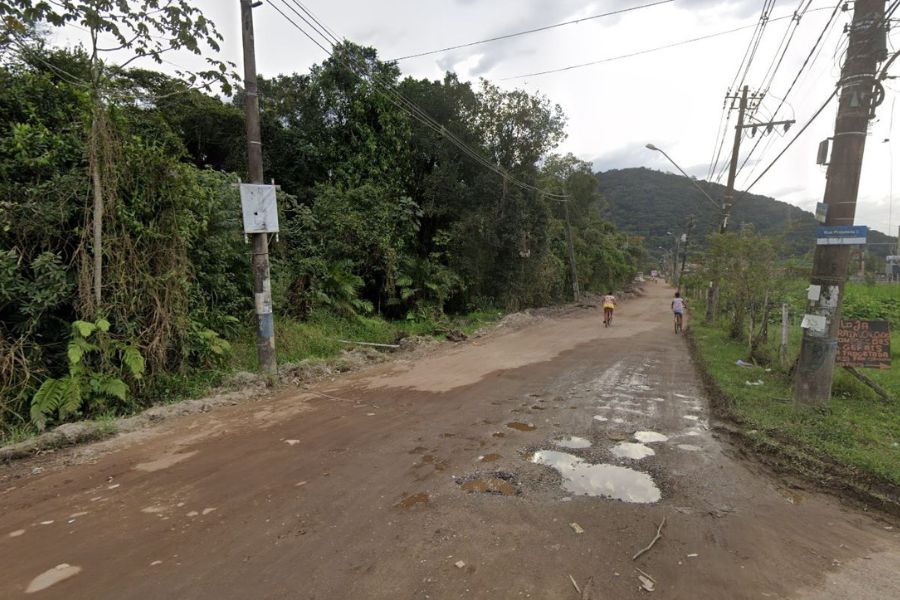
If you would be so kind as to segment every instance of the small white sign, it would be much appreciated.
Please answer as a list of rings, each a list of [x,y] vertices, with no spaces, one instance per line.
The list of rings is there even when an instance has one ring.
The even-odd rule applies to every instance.
[[[813,284],[807,288],[808,292],[808,300],[814,302],[819,300],[821,292],[821,286]]]
[[[827,319],[823,316],[817,315],[805,314],[801,323],[801,328],[808,329],[813,332],[820,333],[826,332],[827,324]]]
[[[253,184],[247,184],[241,183],[240,188],[244,233],[279,233],[278,215],[276,197],[276,189],[275,185]]]

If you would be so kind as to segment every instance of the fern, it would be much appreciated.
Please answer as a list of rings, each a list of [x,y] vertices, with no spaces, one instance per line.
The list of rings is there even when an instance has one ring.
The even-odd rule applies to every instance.
[[[44,381],[32,400],[30,415],[33,424],[40,430],[45,430],[48,418],[57,413],[60,419],[64,419],[68,416],[77,412],[81,406],[82,398],[80,384],[76,378],[71,376],[59,379],[49,379]]]
[[[135,347],[131,346],[128,346],[124,348],[122,360],[131,373],[136,379],[140,379],[143,375],[145,370],[145,362],[143,357]]]

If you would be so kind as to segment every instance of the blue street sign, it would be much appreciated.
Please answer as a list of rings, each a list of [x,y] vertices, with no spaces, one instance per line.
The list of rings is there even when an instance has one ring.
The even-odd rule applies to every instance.
[[[817,238],[817,245],[865,245],[867,241],[868,226],[821,226],[817,228],[816,236]]]

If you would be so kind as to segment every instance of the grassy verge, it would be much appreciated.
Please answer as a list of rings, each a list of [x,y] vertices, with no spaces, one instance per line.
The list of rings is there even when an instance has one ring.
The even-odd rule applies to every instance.
[[[494,311],[482,311],[454,317],[440,323],[432,321],[389,321],[379,318],[362,317],[355,319],[342,318],[325,312],[315,313],[305,322],[280,318],[276,324],[276,344],[279,363],[296,363],[306,359],[325,359],[337,356],[340,352],[353,346],[337,341],[341,339],[364,342],[391,344],[406,336],[433,336],[439,339],[446,337],[442,332],[456,330],[468,335],[499,318],[501,313]],[[232,366],[234,370],[255,371],[257,366],[254,332],[247,333],[234,343]]]
[[[900,404],[881,402],[872,391],[841,370],[836,371],[833,399],[825,409],[796,408],[791,401],[791,381],[786,373],[776,367],[767,373],[762,367],[744,368],[735,364],[738,359],[747,360],[747,344],[728,339],[727,334],[716,328],[693,324],[692,333],[703,367],[724,395],[722,410],[754,435],[763,436],[792,444],[816,457],[824,457],[862,474],[872,476],[896,486],[900,484]],[[881,372],[867,372],[895,393],[900,392],[897,369]],[[748,385],[759,381],[762,385]]]
[[[389,321],[379,318],[344,319],[325,312],[314,313],[307,321],[302,322],[286,319],[277,319],[276,339],[279,364],[296,363],[306,359],[330,359],[338,356],[341,351],[353,346],[336,341],[340,339],[379,343],[394,343],[402,337],[412,336],[447,337],[443,332],[460,331],[467,335],[497,320],[502,314],[496,311],[481,311],[437,321]],[[95,433],[101,436],[115,433],[114,418],[134,415],[150,405],[172,404],[206,396],[230,374],[239,371],[256,371],[257,365],[254,330],[246,330],[232,344],[232,352],[227,361],[218,368],[159,375],[142,391],[140,403],[93,420]],[[0,447],[12,445],[34,438],[38,432],[29,422],[0,427]]]

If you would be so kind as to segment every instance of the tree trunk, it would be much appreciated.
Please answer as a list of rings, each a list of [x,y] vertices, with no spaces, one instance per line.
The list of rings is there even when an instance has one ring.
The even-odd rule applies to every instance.
[[[90,159],[89,157],[93,194],[93,280],[94,312],[96,317],[100,309],[102,297],[102,283],[103,249],[102,243],[104,208],[102,180],[100,166],[100,160],[102,153],[99,149],[101,135],[98,112],[103,109],[99,106],[95,105],[92,116],[90,148]]]

